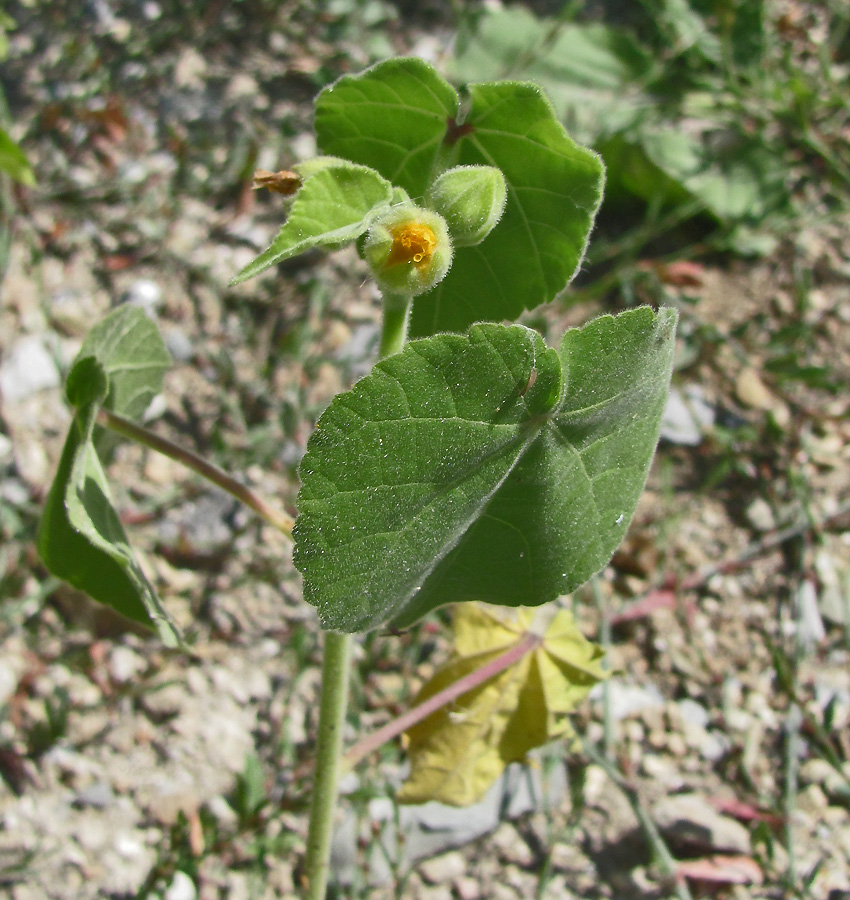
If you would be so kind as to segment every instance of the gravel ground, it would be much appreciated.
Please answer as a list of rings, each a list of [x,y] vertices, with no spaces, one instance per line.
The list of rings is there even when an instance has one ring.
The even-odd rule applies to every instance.
[[[271,240],[281,217],[275,200],[250,191],[250,173],[313,155],[309,100],[326,81],[394,52],[433,54],[446,42],[427,4],[413,22],[388,3],[335,3],[318,12],[290,2],[176,7],[156,2],[49,4],[32,1],[9,9],[18,23],[3,76],[14,126],[38,174],[38,188],[18,193],[13,246],[0,292],[0,894],[15,900],[156,897],[172,900],[295,896],[304,835],[320,658],[313,610],[303,604],[286,540],[170,461],[132,446],[120,446],[110,469],[123,517],[164,602],[191,637],[189,654],[172,652],[49,578],[36,559],[31,539],[69,419],[61,379],[90,324],[120,302],[136,303],[156,318],[176,362],[149,425],[206,454],[292,510],[296,467],[313,421],[333,395],[367,370],[377,341],[378,300],[353,252],[299,259],[234,291],[226,281]],[[673,891],[650,852],[638,812],[651,819],[690,878],[692,896],[850,898],[850,649],[845,615],[850,581],[850,422],[847,393],[771,377],[763,367],[782,328],[806,326],[805,362],[827,368],[838,385],[850,381],[850,251],[846,217],[807,234],[770,260],[704,267],[687,290],[668,283],[667,296],[683,308],[682,364],[658,459],[629,537],[598,583],[604,617],[586,590],[576,596],[579,620],[591,636],[610,634],[611,681],[576,718],[590,746],[609,744],[617,770],[557,746],[543,755],[551,792],[493,814],[491,834],[471,840],[490,812],[430,810],[416,821],[447,833],[442,853],[410,867],[411,849],[376,856],[377,837],[396,823],[390,796],[404,760],[393,747],[349,778],[337,859],[351,882],[341,897],[461,898],[661,898]],[[372,635],[358,643],[349,740],[389,720],[448,652],[444,614],[403,635]],[[548,316],[552,333],[599,310],[586,304]],[[807,273],[805,304],[800,303],[800,269]]]

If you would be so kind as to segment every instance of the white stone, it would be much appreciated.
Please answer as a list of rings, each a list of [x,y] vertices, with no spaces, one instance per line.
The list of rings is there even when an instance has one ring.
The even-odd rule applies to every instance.
[[[149,279],[139,279],[131,284],[122,298],[123,302],[139,307],[153,319],[162,303],[162,290],[157,283]]]
[[[714,410],[706,401],[699,385],[687,385],[683,392],[674,387],[670,389],[662,418],[660,433],[661,438],[675,444],[690,446],[699,445],[702,441],[704,431],[713,426],[715,417]]]
[[[178,88],[191,89],[197,89],[202,88],[207,69],[205,58],[193,48],[188,46],[182,53],[174,69],[174,83]]]
[[[704,799],[696,794],[682,794],[664,798],[653,809],[653,817],[662,833],[669,839],[688,844],[703,850],[714,850],[745,854],[750,854],[750,843],[748,830],[735,820],[720,814]]]
[[[465,874],[467,866],[464,856],[459,851],[452,851],[433,858],[420,864],[419,871],[424,880],[431,885],[445,884]]]
[[[164,900],[195,900],[197,893],[195,886],[191,878],[185,872],[177,871],[172,881],[165,893]]]
[[[0,394],[6,402],[18,402],[40,391],[56,387],[60,384],[60,375],[55,362],[41,338],[37,336],[28,336],[17,341],[0,366]]]
[[[661,693],[655,686],[650,684],[645,686],[624,683],[615,677],[607,681],[609,710],[613,721],[618,721],[636,713],[649,708],[663,706],[665,701]],[[592,694],[601,693],[601,684]]]
[[[4,705],[14,693],[17,688],[19,677],[17,672],[3,660],[0,660],[0,705]]]
[[[122,684],[129,682],[145,670],[147,664],[143,657],[128,647],[119,645],[112,650],[108,663],[110,675],[115,682]]]

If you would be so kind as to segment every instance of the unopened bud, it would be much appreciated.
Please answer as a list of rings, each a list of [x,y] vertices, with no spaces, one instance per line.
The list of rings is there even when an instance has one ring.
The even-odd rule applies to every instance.
[[[452,262],[452,244],[445,220],[437,213],[408,204],[402,204],[391,208],[372,225],[363,248],[364,255],[382,292],[410,296],[415,296],[431,289],[445,277]]]
[[[505,179],[501,171],[492,166],[474,165],[456,167],[443,172],[429,188],[426,198],[429,206],[438,212],[446,219],[452,239],[457,246],[473,246],[483,241],[500,219],[504,210],[507,194]]]

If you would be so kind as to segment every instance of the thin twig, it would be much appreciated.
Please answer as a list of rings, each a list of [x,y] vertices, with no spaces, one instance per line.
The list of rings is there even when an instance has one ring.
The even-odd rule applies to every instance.
[[[266,501],[230,475],[192,451],[182,447],[123,417],[101,408],[98,414],[98,424],[118,434],[131,439],[183,464],[222,489],[252,509],[266,521],[291,539],[294,520],[288,515]]]
[[[784,755],[785,779],[783,799],[784,840],[787,857],[787,878],[790,886],[796,887],[798,879],[793,824],[793,815],[796,809],[798,785],[800,731],[802,716],[799,706],[793,701],[787,716],[785,726],[785,751]]]
[[[591,582],[591,588],[600,618],[600,643],[605,654],[605,668],[609,667],[608,659],[611,643],[611,620],[603,596],[599,577],[595,576]],[[610,682],[607,678],[602,682],[603,734],[603,745],[606,758],[611,759],[614,743],[614,724],[611,710],[610,687]]]

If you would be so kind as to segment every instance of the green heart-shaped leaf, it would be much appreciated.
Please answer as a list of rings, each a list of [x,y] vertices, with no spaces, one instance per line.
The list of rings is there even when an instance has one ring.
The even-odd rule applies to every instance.
[[[552,300],[571,281],[583,257],[593,221],[602,196],[603,170],[601,160],[590,151],[572,142],[556,119],[548,101],[536,85],[510,82],[470,85],[471,107],[463,125],[471,130],[457,141],[458,165],[486,164],[501,168],[509,191],[504,215],[488,237],[478,246],[459,249],[447,278],[431,292],[417,299],[412,313],[411,334],[425,335],[445,330],[458,331],[479,320],[516,319],[522,311]]]
[[[458,114],[458,97],[454,89],[426,62],[412,58],[391,59],[355,75],[343,77],[320,93],[315,102],[315,123],[318,145],[322,152],[345,158],[374,168],[395,185],[404,189],[414,201],[422,198],[435,173],[435,163],[442,150],[448,120]]]
[[[384,360],[350,391],[337,397],[321,417],[302,463],[294,561],[304,576],[304,598],[317,607],[324,628],[358,632],[391,622],[405,626],[439,605],[472,598],[510,606],[542,604],[576,588],[607,563],[631,520],[655,447],[671,369],[676,312],[643,308],[614,317],[606,316],[566,333],[559,351],[547,348],[537,333],[521,326],[477,325],[466,335],[440,335],[410,343],[402,353]]]
[[[515,318],[524,310],[549,301],[568,284],[580,264],[602,191],[604,166],[595,154],[573,142],[558,122],[550,104],[535,85],[510,82],[471,85],[462,122],[460,97],[428,64],[416,59],[396,59],[342,79],[321,93],[316,103],[316,130],[321,150],[373,167],[417,201],[441,172],[454,165],[491,165],[503,171],[509,198],[503,217],[490,235],[475,247],[459,247],[448,276],[435,289],[415,299],[410,333],[423,336],[441,331],[461,331],[476,321]]]

